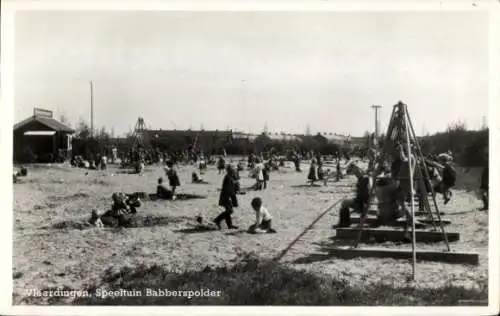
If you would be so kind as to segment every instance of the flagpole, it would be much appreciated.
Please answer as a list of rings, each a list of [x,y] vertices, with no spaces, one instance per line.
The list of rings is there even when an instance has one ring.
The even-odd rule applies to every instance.
[[[94,118],[93,93],[93,80],[89,81],[90,87],[90,112],[91,116],[90,120],[91,125],[91,129],[90,134],[92,139],[94,136]]]

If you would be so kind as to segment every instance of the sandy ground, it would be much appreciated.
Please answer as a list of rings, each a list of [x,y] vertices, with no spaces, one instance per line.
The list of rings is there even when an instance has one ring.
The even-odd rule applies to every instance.
[[[225,229],[221,231],[195,232],[191,231],[195,216],[201,213],[205,219],[213,219],[221,210],[217,205],[222,178],[212,166],[203,177],[210,185],[190,184],[193,167],[183,166],[178,168],[182,185],[178,193],[205,194],[208,198],[185,201],[145,201],[139,212],[146,214],[167,216],[178,219],[165,226],[145,227],[118,230],[108,229],[57,229],[50,227],[55,223],[67,220],[86,220],[92,208],[107,209],[111,206],[111,194],[116,191],[133,192],[138,191],[155,192],[157,178],[165,175],[161,166],[148,166],[144,175],[124,174],[113,165],[106,171],[91,171],[60,166],[48,168],[30,168],[28,177],[22,179],[23,183],[14,185],[14,219],[13,246],[14,304],[22,304],[25,290],[59,287],[82,289],[85,285],[99,281],[104,270],[110,267],[114,270],[139,264],[160,264],[177,271],[232,264],[244,252],[254,252],[265,258],[275,257],[322,212],[335,201],[347,195],[352,195],[354,178],[347,178],[338,183],[331,182],[328,187],[305,187],[307,166],[301,174],[290,169],[272,173],[268,190],[238,196],[240,205],[235,211],[234,223],[245,229],[254,221],[255,216],[250,206],[251,198],[260,196],[273,217],[277,234],[250,235],[243,232]],[[424,262],[417,264],[417,287],[434,287],[449,283],[476,286],[479,280],[487,278],[488,214],[477,210],[482,204],[471,189],[478,188],[479,170],[463,170],[459,172],[460,178],[452,200],[448,205],[443,205],[442,198],[438,198],[439,205],[453,223],[445,229],[461,233],[460,241],[451,244],[452,250],[474,251],[480,253],[480,266],[471,266]],[[338,220],[338,207],[321,219],[281,260],[295,267],[347,279],[354,284],[382,281],[399,286],[407,284],[406,278],[411,274],[411,262],[388,259],[363,259],[345,260],[333,258],[316,262],[311,255],[321,253],[321,246],[333,244],[334,230],[330,227]],[[253,181],[244,170],[241,182],[242,189],[251,186]],[[445,249],[444,244],[418,244],[419,249]],[[397,247],[411,249],[411,245],[400,245]],[[396,246],[386,243],[387,248]]]

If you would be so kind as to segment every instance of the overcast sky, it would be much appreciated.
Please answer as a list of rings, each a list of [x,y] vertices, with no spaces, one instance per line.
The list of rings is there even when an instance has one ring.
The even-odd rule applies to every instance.
[[[471,128],[479,128],[488,108],[488,15],[480,12],[423,12],[417,13],[377,12],[112,12],[59,12],[17,12],[16,18],[15,121],[19,121],[32,114],[33,107],[38,106],[53,110],[57,116],[63,113],[74,127],[80,118],[90,121],[90,78],[94,81],[95,126],[113,127],[117,135],[132,129],[140,115],[151,128],[199,128],[202,123],[205,129],[237,129],[256,133],[262,131],[266,122],[269,130],[304,133],[308,124],[312,132],[335,132],[357,136],[374,129],[374,115],[369,105],[382,103],[381,129],[386,130],[392,107],[399,99],[408,104],[417,134],[444,130],[449,123],[461,119]]]

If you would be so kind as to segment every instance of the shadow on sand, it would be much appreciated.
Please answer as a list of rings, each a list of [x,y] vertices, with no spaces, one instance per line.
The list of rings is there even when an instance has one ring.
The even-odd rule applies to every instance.
[[[196,226],[194,227],[175,230],[172,232],[178,233],[191,234],[202,233],[218,231],[218,229],[214,227],[202,226]]]
[[[324,185],[320,184],[301,184],[299,185],[291,185],[291,188],[313,188],[324,187]]]
[[[205,199],[208,197],[206,196],[193,194],[181,193],[180,194],[176,194],[176,200],[174,201],[180,201],[196,199]],[[162,200],[168,201],[172,201],[172,198],[160,198],[155,194],[149,194],[149,200],[153,201]]]

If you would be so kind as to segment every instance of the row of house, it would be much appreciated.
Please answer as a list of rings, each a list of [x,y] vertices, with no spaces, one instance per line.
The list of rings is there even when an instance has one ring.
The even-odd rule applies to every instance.
[[[302,142],[306,136],[312,137],[321,141],[336,144],[340,146],[346,145],[351,142],[351,137],[334,133],[318,133],[314,135],[295,134],[280,132],[265,132],[261,134],[251,134],[240,132],[233,132],[233,138],[238,139],[247,139],[251,142],[253,142],[260,138],[266,138],[275,141],[289,141]]]

